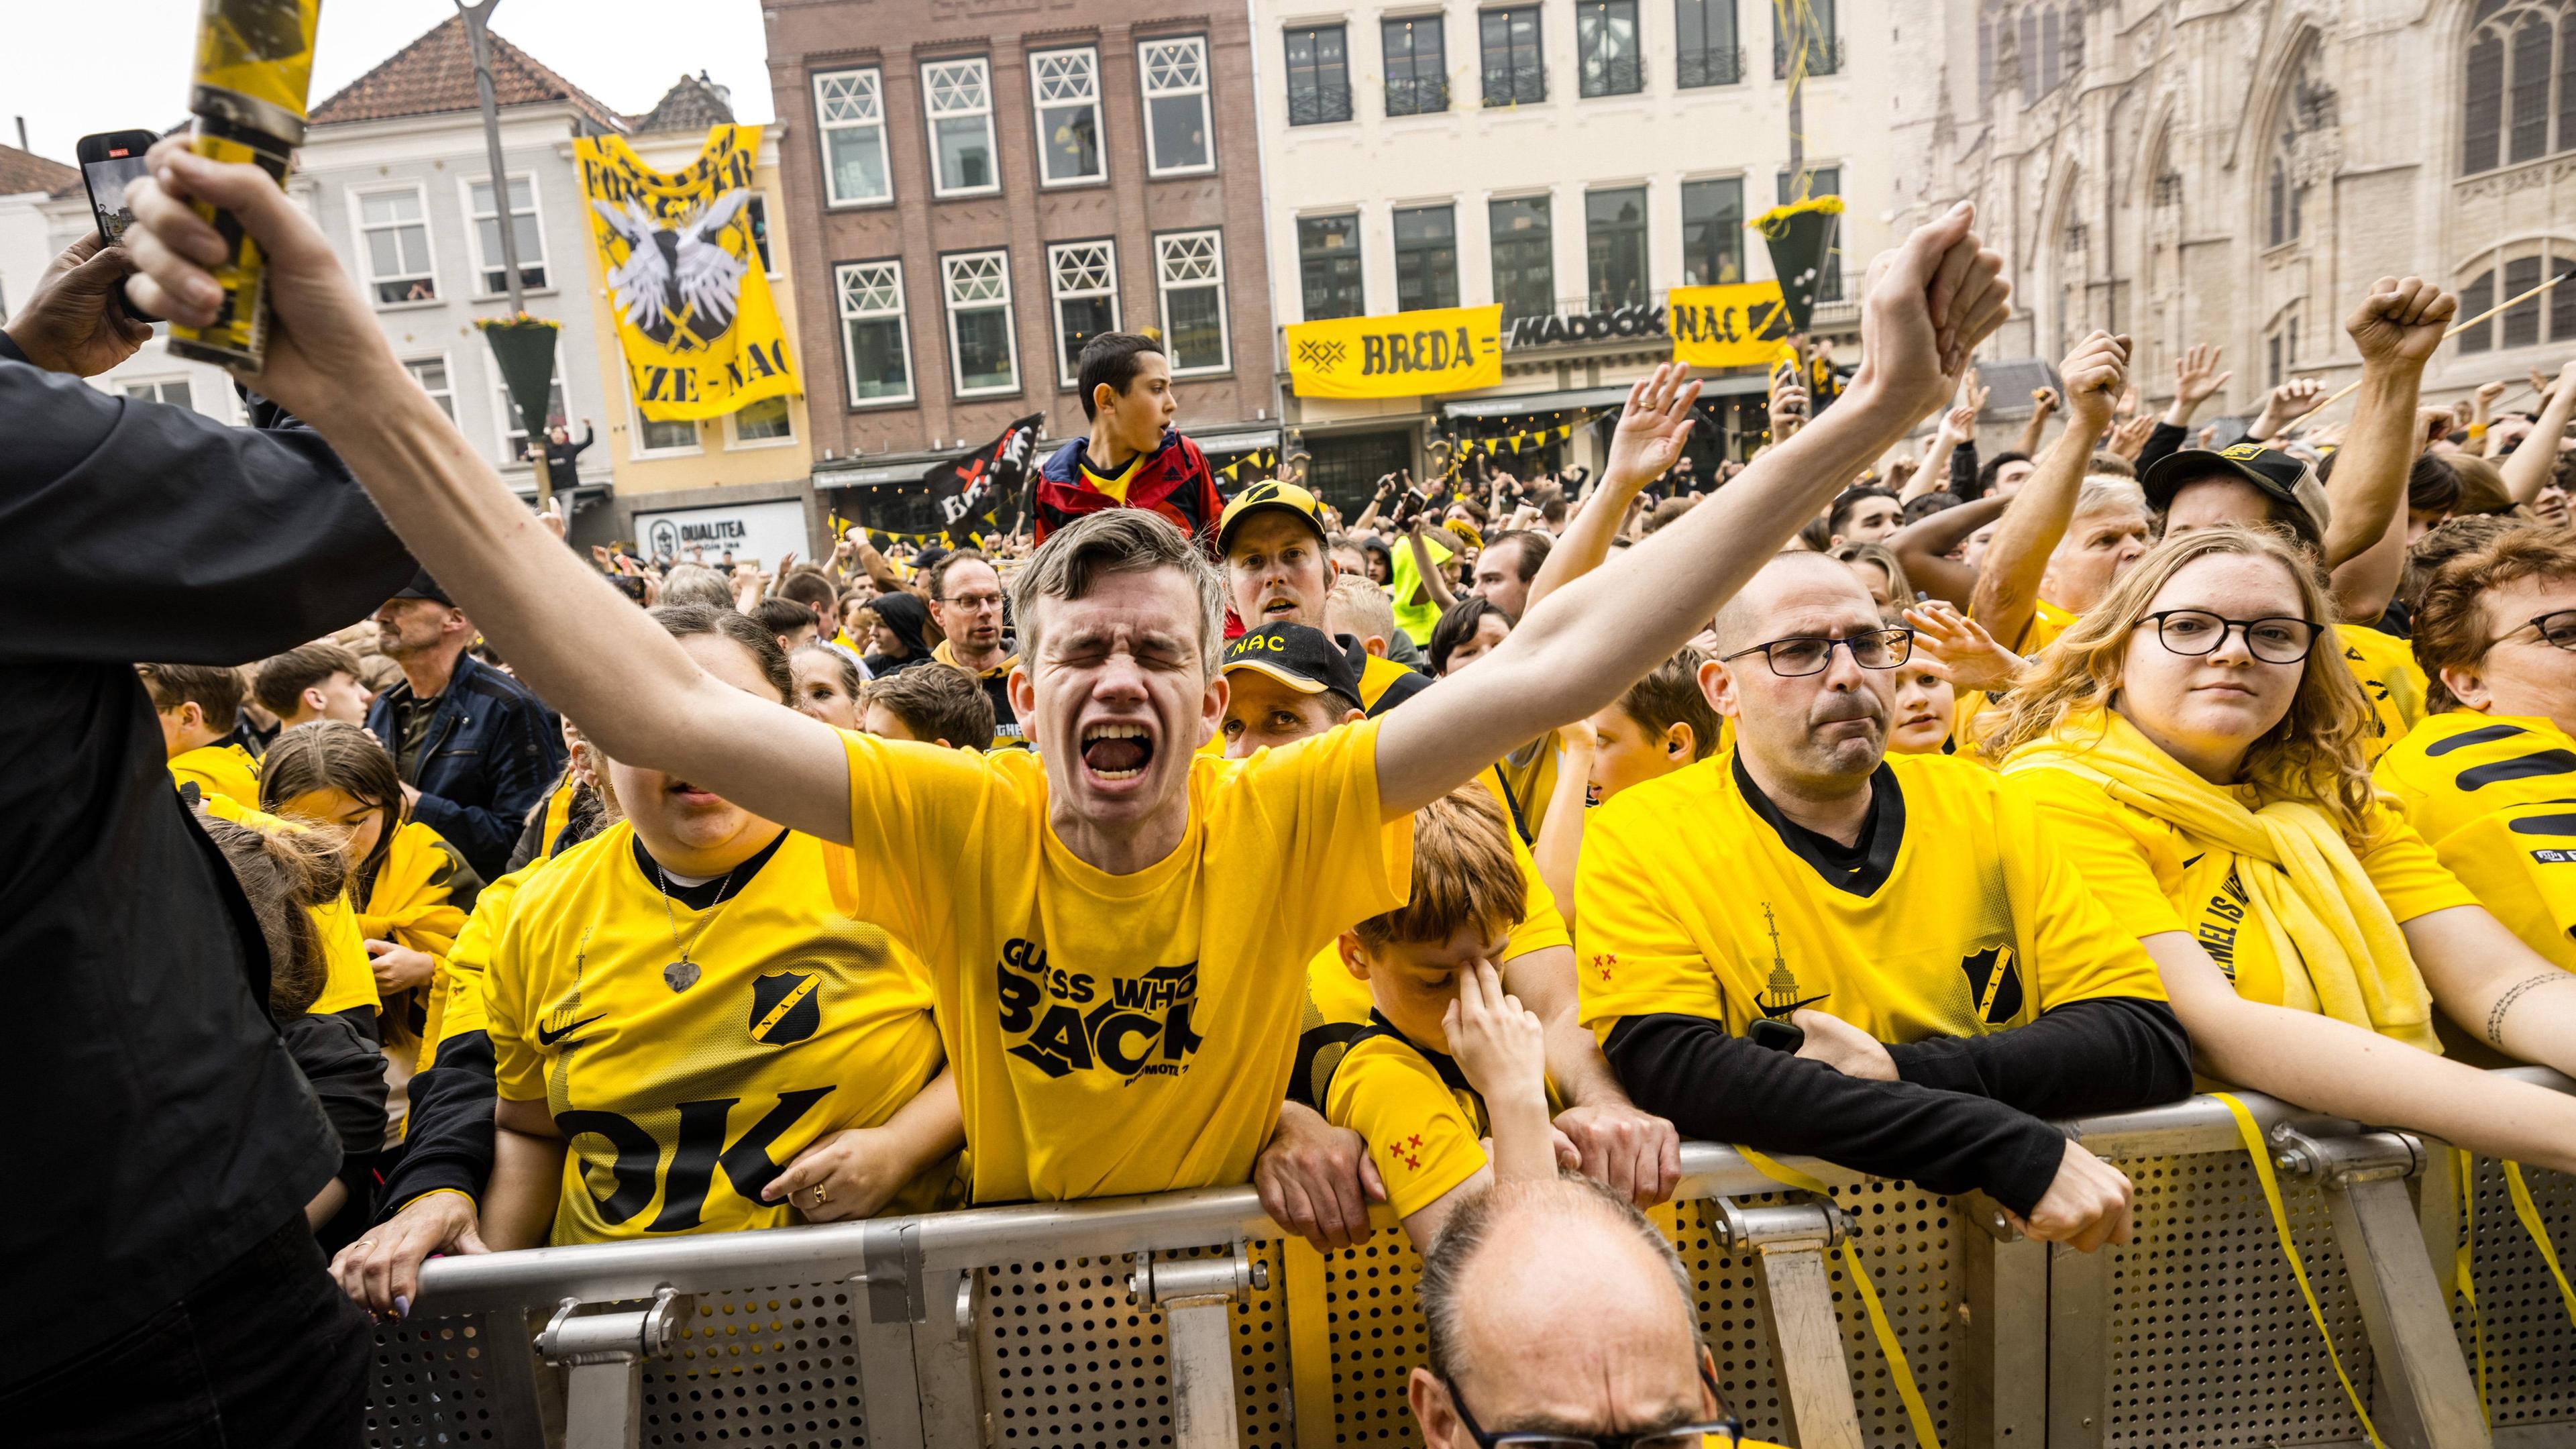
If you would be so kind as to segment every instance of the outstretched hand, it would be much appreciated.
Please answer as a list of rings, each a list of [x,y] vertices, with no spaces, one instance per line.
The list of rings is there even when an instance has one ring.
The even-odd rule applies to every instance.
[[[1690,377],[1687,365],[1664,363],[1634,385],[1613,434],[1603,476],[1605,485],[1614,487],[1641,486],[1671,468],[1696,421],[1693,407],[1702,390],[1702,382]]]
[[[1984,626],[1944,601],[1934,600],[1905,609],[1904,621],[1915,630],[1914,649],[1919,661],[1961,690],[2006,690],[2025,660],[1997,642]]]
[[[2221,390],[2232,377],[2232,371],[2222,371],[2219,366],[2222,348],[2209,344],[2195,344],[2175,362],[2177,401],[2188,407],[2196,407]]]

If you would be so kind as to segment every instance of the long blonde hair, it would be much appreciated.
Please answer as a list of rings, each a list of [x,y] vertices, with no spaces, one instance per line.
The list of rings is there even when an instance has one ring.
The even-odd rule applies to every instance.
[[[2332,621],[2333,603],[2311,560],[2272,531],[2225,527],[2167,538],[2138,559],[2097,603],[2022,671],[1997,721],[1984,729],[1982,747],[1989,758],[2001,759],[2017,746],[2051,737],[2071,716],[2108,708],[2123,680],[2129,643],[2159,592],[2184,566],[2207,556],[2242,556],[2272,561],[2292,577],[2307,619]],[[2369,839],[2373,790],[2365,746],[2377,719],[2342,655],[2331,621],[2321,623],[2321,634],[2308,655],[2288,712],[2249,746],[2242,775],[2268,798],[2304,801],[2324,811],[2356,850]]]

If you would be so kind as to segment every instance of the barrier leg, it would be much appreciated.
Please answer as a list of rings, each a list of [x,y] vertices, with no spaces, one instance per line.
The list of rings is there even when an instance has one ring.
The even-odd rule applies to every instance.
[[[2379,1380],[2375,1419],[2391,1449],[2487,1449],[2491,1441],[2432,1260],[2425,1250],[2420,1221],[2404,1185],[2423,1160],[2422,1146],[2408,1134],[2386,1132],[2317,1140],[2283,1127],[2273,1134],[2276,1166],[2317,1178],[2372,1346]]]
[[[1957,1424],[1948,1442],[1956,1449],[1990,1449],[2043,1444],[2046,1437],[2049,1342],[2048,1245],[2023,1238],[2003,1217],[1998,1206],[1978,1193],[1954,1199],[1954,1207],[1980,1230],[1960,1234],[1965,1272],[1965,1331],[1962,1337],[1962,1372],[1955,1377]]]
[[[2049,1347],[2045,1362],[2049,1446],[2099,1445],[2107,1440],[2113,1345],[2109,1342],[2115,1256],[2125,1250],[2107,1247],[2089,1254],[2055,1243],[2039,1245],[2047,1254]]]
[[[621,1313],[579,1315],[580,1301],[567,1298],[537,1340],[545,1359],[567,1369],[565,1449],[636,1449],[640,1433],[643,1360],[666,1354],[691,1304],[690,1298],[664,1287],[647,1309]]]
[[[945,1318],[935,1307],[924,1322],[913,1326],[912,1371],[918,1388],[919,1442],[931,1449],[979,1449],[985,1441],[974,1329],[978,1320],[978,1274],[967,1270],[933,1275],[926,1296],[930,1303],[950,1305],[951,1314]],[[871,1436],[881,1443],[915,1442],[881,1433]]]
[[[1141,1305],[1163,1312],[1173,1410],[1172,1441],[1176,1449],[1235,1449],[1238,1443],[1235,1382],[1229,1308],[1256,1287],[1268,1287],[1268,1263],[1253,1261],[1240,1242],[1226,1256],[1218,1258],[1164,1258],[1150,1252],[1139,1252],[1129,1286]]]
[[[1752,1252],[1757,1264],[1762,1311],[1785,1401],[1783,1410],[1791,1436],[1802,1449],[1861,1449],[1864,1444],[1824,1254],[1841,1240],[1849,1224],[1830,1201],[1795,1201],[1773,1206],[1748,1206],[1720,1197],[1717,1234],[1729,1249]]]

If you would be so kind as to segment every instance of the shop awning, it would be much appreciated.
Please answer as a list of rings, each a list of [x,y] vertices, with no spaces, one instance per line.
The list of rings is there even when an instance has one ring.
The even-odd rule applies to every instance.
[[[1584,410],[1616,406],[1628,398],[1630,383],[1615,386],[1534,393],[1478,396],[1444,403],[1442,414],[1451,419],[1483,419],[1513,417],[1545,412]],[[1704,379],[1702,398],[1764,392],[1768,385],[1767,371],[1749,371],[1737,374],[1715,376]]]
[[[813,487],[825,489],[920,482],[926,470],[936,464],[958,456],[963,449],[880,454],[863,458],[817,463],[812,472]]]
[[[1204,454],[1212,455],[1250,452],[1279,446],[1282,434],[1279,426],[1267,426],[1218,429],[1205,432],[1182,429]]]

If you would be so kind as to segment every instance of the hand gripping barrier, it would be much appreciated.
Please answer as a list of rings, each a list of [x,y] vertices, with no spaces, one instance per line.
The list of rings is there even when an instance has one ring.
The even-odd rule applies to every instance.
[[[1686,1144],[1678,1199],[1652,1211],[1692,1274],[1704,1339],[1748,1436],[1814,1449],[2032,1446],[2387,1445],[2394,1449],[2521,1449],[2576,1444],[2576,1317],[2556,1278],[2576,1249],[2576,1177],[2473,1161],[2410,1134],[2375,1131],[2238,1093],[2269,1173],[2257,1172],[2235,1111],[2218,1096],[2067,1124],[2068,1133],[2128,1172],[2137,1187],[2135,1243],[2089,1255],[2018,1238],[1992,1202],[1939,1195],[1802,1158],[1762,1167],[1726,1146]],[[1328,1256],[1279,1235],[1246,1187],[432,1261],[410,1320],[378,1329],[368,1432],[372,1446],[1102,1446],[1417,1444],[1403,1387],[1424,1346],[1411,1295],[1419,1261],[1384,1214],[1370,1243]],[[1908,1373],[1920,1392],[1928,1437],[1897,1386]],[[1863,1263],[1882,1311],[1872,1316],[1851,1270]],[[2538,1068],[2511,1073],[2565,1091],[2576,1084]]]

